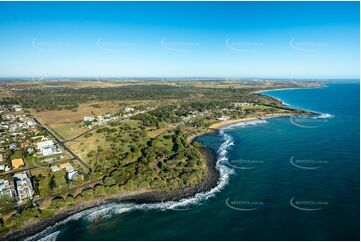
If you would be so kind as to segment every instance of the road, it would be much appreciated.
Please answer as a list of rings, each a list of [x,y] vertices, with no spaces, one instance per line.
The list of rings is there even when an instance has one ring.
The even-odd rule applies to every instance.
[[[47,126],[42,124],[40,121],[35,118],[34,119],[38,125],[42,126],[46,131],[50,137],[51,136],[54,140],[55,139],[58,144],[59,145],[66,151],[73,156],[72,160],[77,160],[80,164],[86,171],[87,173],[91,173],[92,171],[91,167],[78,156],[61,140],[55,135],[51,132]]]
[[[64,143],[75,140],[76,139],[92,131],[109,125],[108,123],[104,123],[106,124],[99,125],[92,128],[72,138],[66,140],[64,139],[63,143]],[[135,113],[130,116],[121,118],[117,118],[116,121],[128,120],[131,117],[140,114],[148,112],[153,110],[156,108],[150,108],[152,109],[141,111],[139,111]]]

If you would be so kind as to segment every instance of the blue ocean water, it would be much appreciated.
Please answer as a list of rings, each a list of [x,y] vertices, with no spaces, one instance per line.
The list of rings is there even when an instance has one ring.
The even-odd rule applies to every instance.
[[[221,169],[222,180],[218,187],[207,193],[200,194],[193,198],[184,200],[179,203],[136,204],[112,204],[96,208],[74,216],[47,230],[31,239],[84,240],[359,240],[359,225],[360,143],[359,84],[329,84],[326,88],[273,91],[265,93],[280,99],[290,105],[323,113],[313,117],[287,117],[268,119],[230,127],[222,130],[219,134],[201,136],[197,140],[218,154],[218,168]]]

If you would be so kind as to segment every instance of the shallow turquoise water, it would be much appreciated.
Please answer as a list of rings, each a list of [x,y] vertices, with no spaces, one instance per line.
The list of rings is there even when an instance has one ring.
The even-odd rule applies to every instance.
[[[202,136],[197,140],[217,152],[225,175],[233,173],[221,191],[206,195],[193,200],[184,202],[185,206],[163,204],[147,205],[121,204],[104,206],[71,218],[66,222],[47,230],[33,239],[41,238],[63,240],[359,240],[359,162],[360,158],[359,129],[359,84],[330,84],[327,88],[274,91],[266,94],[277,97],[291,105],[328,114],[318,118],[277,118],[242,126],[236,126],[223,130],[220,134]]]

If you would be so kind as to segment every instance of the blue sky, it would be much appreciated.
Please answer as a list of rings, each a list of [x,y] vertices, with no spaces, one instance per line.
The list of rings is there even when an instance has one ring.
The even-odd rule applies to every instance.
[[[205,77],[240,78],[248,77],[279,78],[358,78],[360,61],[359,30],[359,2],[353,2],[152,2],[0,2],[0,77]]]

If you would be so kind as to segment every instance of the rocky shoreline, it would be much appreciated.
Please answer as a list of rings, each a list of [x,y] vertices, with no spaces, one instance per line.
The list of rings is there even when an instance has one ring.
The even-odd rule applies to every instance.
[[[201,148],[201,152],[205,158],[207,167],[207,176],[203,181],[195,186],[183,188],[183,189],[168,191],[143,190],[130,192],[124,192],[112,195],[87,202],[59,211],[53,216],[36,222],[30,223],[15,230],[10,231],[0,236],[0,240],[23,240],[38,233],[51,226],[73,215],[83,211],[89,209],[102,205],[113,203],[128,202],[141,204],[146,203],[152,203],[170,201],[178,201],[182,199],[191,197],[198,193],[208,191],[217,186],[220,176],[219,172],[216,168],[216,157],[212,150],[204,148]],[[235,124],[255,120],[296,115],[296,113],[292,112],[288,113],[271,114],[260,117],[232,120],[211,125],[205,133],[197,134],[189,137],[187,141],[191,143],[197,137],[206,133],[211,134],[217,133],[219,129]],[[308,111],[309,114],[317,114],[316,112]]]
[[[138,191],[122,193],[113,195],[88,202],[60,211],[54,216],[28,224],[18,229],[10,231],[0,236],[0,240],[23,240],[38,233],[51,226],[73,215],[88,209],[111,203],[129,202],[138,203],[150,203],[170,201],[176,201],[193,196],[198,193],[208,191],[215,187],[219,180],[219,171],[215,168],[216,164],[215,154],[209,149],[202,148],[201,151],[205,158],[207,166],[207,177],[198,185],[178,190],[170,191]]]

